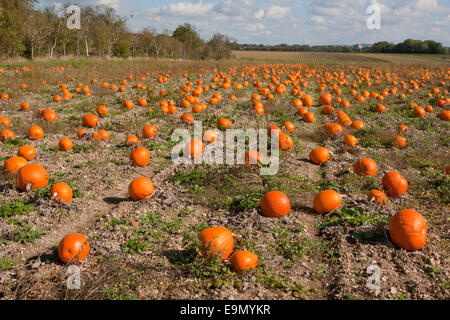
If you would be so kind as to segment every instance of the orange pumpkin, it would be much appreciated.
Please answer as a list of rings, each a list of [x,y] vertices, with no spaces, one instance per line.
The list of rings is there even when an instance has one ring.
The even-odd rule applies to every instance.
[[[199,233],[198,238],[202,244],[201,249],[203,252],[205,257],[209,254],[212,256],[220,255],[222,260],[226,260],[231,253],[233,249],[233,236],[230,230],[224,227],[211,227],[205,229]]]
[[[279,191],[268,191],[262,198],[260,202],[261,212],[264,216],[269,217],[282,217],[288,214],[291,208],[290,202],[288,197],[283,193]]]
[[[316,148],[309,153],[309,159],[315,164],[320,164],[324,163],[329,160],[330,154],[327,148],[323,147],[319,147],[317,148]]]
[[[333,211],[338,208],[341,204],[341,197],[336,191],[329,189],[322,191],[315,196],[313,202],[313,207],[316,212],[320,214],[324,214],[329,213]]]
[[[147,125],[143,128],[142,132],[142,136],[145,138],[152,138],[156,136],[157,134],[157,128],[153,125]]]
[[[307,112],[303,115],[302,119],[304,122],[309,123],[313,123],[315,119],[314,114],[311,112]]]
[[[73,145],[72,139],[65,137],[59,141],[59,150],[62,151],[66,151],[72,149]]]
[[[28,164],[28,161],[24,158],[20,156],[14,156],[16,157],[11,157],[6,160],[4,164],[4,169],[9,173],[13,175],[14,175],[23,167]]]
[[[279,136],[279,145],[282,150],[288,150],[293,148],[293,142],[292,138],[289,135],[282,133]]]
[[[139,145],[139,141],[138,137],[134,135],[131,135],[127,137],[125,143],[128,146],[135,145]]]
[[[382,191],[378,190],[372,190],[368,195],[368,201],[370,202],[374,202],[377,204],[383,204],[387,199],[386,195]]]
[[[130,157],[131,160],[133,164],[134,165],[138,166],[143,167],[147,166],[150,161],[150,153],[147,148],[141,147],[137,148],[131,152]]]
[[[99,105],[97,109],[97,113],[102,116],[106,116],[109,112],[108,108],[106,106],[102,105]]]
[[[93,128],[97,126],[99,121],[98,117],[96,115],[92,114],[86,114],[83,118],[83,126],[90,128]]]
[[[342,135],[343,131],[343,130],[342,126],[336,123],[328,123],[326,124],[325,125],[325,130],[328,135]]]
[[[332,101],[332,97],[330,93],[325,93],[321,95],[319,99],[319,105],[323,106],[328,105],[330,105]]]
[[[404,148],[407,144],[407,139],[401,136],[398,136],[394,138],[392,143],[393,143],[394,146],[398,148]]]
[[[392,171],[385,174],[382,179],[382,183],[384,187],[387,191],[388,195],[393,197],[400,196],[406,193],[406,192],[408,188],[408,183],[406,179],[399,173],[395,171]]]
[[[147,200],[151,198],[154,192],[154,187],[152,182],[149,178],[143,177],[138,177],[133,180],[129,185],[128,190],[130,196],[132,200],[136,201]]]
[[[354,146],[357,144],[357,140],[355,136],[351,135],[346,135],[344,139],[344,143],[349,146],[353,147]]]
[[[9,140],[10,139],[15,139],[15,135],[14,132],[9,129],[3,129],[0,133],[0,140],[5,141]]]
[[[445,110],[440,113],[439,118],[444,121],[450,121],[450,110]]]
[[[391,240],[399,247],[409,251],[418,250],[422,249],[425,246],[427,237],[427,224],[425,218],[417,211],[409,209],[404,209],[397,212],[391,219],[389,225],[389,229]]]
[[[293,132],[295,130],[295,126],[292,122],[288,121],[287,120],[284,124],[285,129],[289,132]]]
[[[27,191],[31,189],[46,187],[49,179],[47,171],[41,166],[37,164],[27,164],[20,169],[17,173],[16,178],[16,183],[18,188],[22,191]]]
[[[54,202],[59,203],[67,203],[71,201],[73,196],[73,193],[71,188],[68,184],[64,183],[60,182],[62,183],[57,183],[53,185],[50,191],[51,198]]]
[[[366,176],[373,176],[377,174],[377,165],[375,161],[369,158],[362,158],[355,163],[353,167],[354,171],[357,175]]]
[[[34,147],[33,147],[29,145],[25,145],[21,147],[20,147],[18,151],[17,155],[22,157],[26,159],[27,160],[31,160],[35,158],[36,158],[36,154],[37,152]]]
[[[86,236],[82,234],[78,233],[73,233],[64,237],[59,244],[58,249],[58,253],[60,260],[64,263],[75,263],[81,261],[85,259],[89,253],[90,248],[88,240]]]
[[[242,272],[242,271],[256,268],[258,263],[258,256],[255,254],[248,251],[243,250],[235,252],[231,255],[230,260],[231,264],[233,268],[236,272]]]
[[[203,140],[208,143],[212,143],[216,141],[218,136],[218,133],[216,131],[212,130],[206,130],[203,136]]]
[[[30,127],[28,131],[28,137],[33,140],[38,140],[44,137],[44,133],[43,129],[40,126],[34,125]]]
[[[230,128],[232,127],[232,123],[229,119],[225,118],[220,118],[217,123],[217,128],[222,129],[220,130]]]
[[[192,139],[185,147],[184,151],[186,155],[188,155],[193,158],[197,158],[202,156],[204,149],[204,145],[202,141],[198,139]]]
[[[245,164],[249,166],[254,165],[259,166],[259,163],[264,163],[264,159],[263,157],[258,151],[254,150],[250,150],[245,153]]]

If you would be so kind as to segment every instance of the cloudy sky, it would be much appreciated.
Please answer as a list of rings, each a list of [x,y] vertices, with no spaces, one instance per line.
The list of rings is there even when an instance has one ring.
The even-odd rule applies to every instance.
[[[208,39],[216,32],[224,33],[240,43],[259,43],[266,44],[293,43],[314,45],[325,44],[345,44],[368,43],[384,40],[396,43],[408,38],[439,41],[450,47],[450,0],[185,0],[65,0],[40,0],[41,6],[54,5],[59,6],[63,3],[86,5],[107,5],[116,9],[120,15],[128,17],[128,25],[135,32],[147,26],[158,31],[168,30],[172,31],[180,24],[187,22],[193,24],[204,39]],[[369,16],[366,9],[375,3],[381,10],[381,29],[368,30],[366,22]]]

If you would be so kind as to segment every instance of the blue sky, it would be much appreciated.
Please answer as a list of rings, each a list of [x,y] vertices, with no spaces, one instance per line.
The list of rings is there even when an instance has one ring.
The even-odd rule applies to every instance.
[[[40,0],[42,6],[54,5],[58,7],[65,3],[85,5],[107,5],[116,9],[119,14],[129,18],[128,24],[131,30],[137,31],[147,26],[160,32],[166,30],[172,31],[180,24],[187,22],[193,24],[204,39],[208,39],[216,32],[222,33],[241,43],[277,44],[281,43],[318,45],[323,44],[346,44],[369,43],[384,40],[396,43],[408,38],[439,41],[450,47],[450,0],[184,0],[136,0],[132,1],[120,0]],[[373,4],[378,5],[381,11],[381,28],[377,30],[369,30],[366,25],[368,7]]]

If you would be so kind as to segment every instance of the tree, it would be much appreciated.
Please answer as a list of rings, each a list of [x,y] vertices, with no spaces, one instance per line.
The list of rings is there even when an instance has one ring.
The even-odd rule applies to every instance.
[[[221,33],[216,33],[208,42],[206,46],[207,49],[208,47],[209,52],[208,57],[213,59],[217,59],[229,58],[231,55],[230,43],[230,39],[224,35],[220,34]]]
[[[185,23],[185,24],[177,27],[173,33],[172,37],[176,39],[183,44],[183,48],[184,50],[183,54],[185,58],[197,59],[200,58],[201,49],[204,43],[203,42],[191,24]]]

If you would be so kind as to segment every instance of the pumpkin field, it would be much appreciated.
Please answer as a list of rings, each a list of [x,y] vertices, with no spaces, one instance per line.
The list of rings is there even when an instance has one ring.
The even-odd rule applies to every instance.
[[[450,62],[402,57],[394,61],[374,55],[356,55],[359,59],[334,59],[332,54],[302,53],[302,61],[245,57],[241,59],[205,61],[139,58],[133,59],[85,59],[0,63],[0,299],[199,299],[281,299],[286,300],[345,299],[432,300],[449,298],[450,129]],[[185,145],[192,157],[199,158],[208,144],[215,143],[218,129],[265,129],[268,136],[279,135],[279,168],[275,175],[260,175],[260,168],[268,165],[264,156],[255,150],[246,150],[246,164],[174,164],[170,155],[177,142],[170,138],[175,129],[182,128],[194,132],[193,120],[201,122],[204,136]],[[80,285],[76,290],[68,287],[69,266],[77,266]]]

